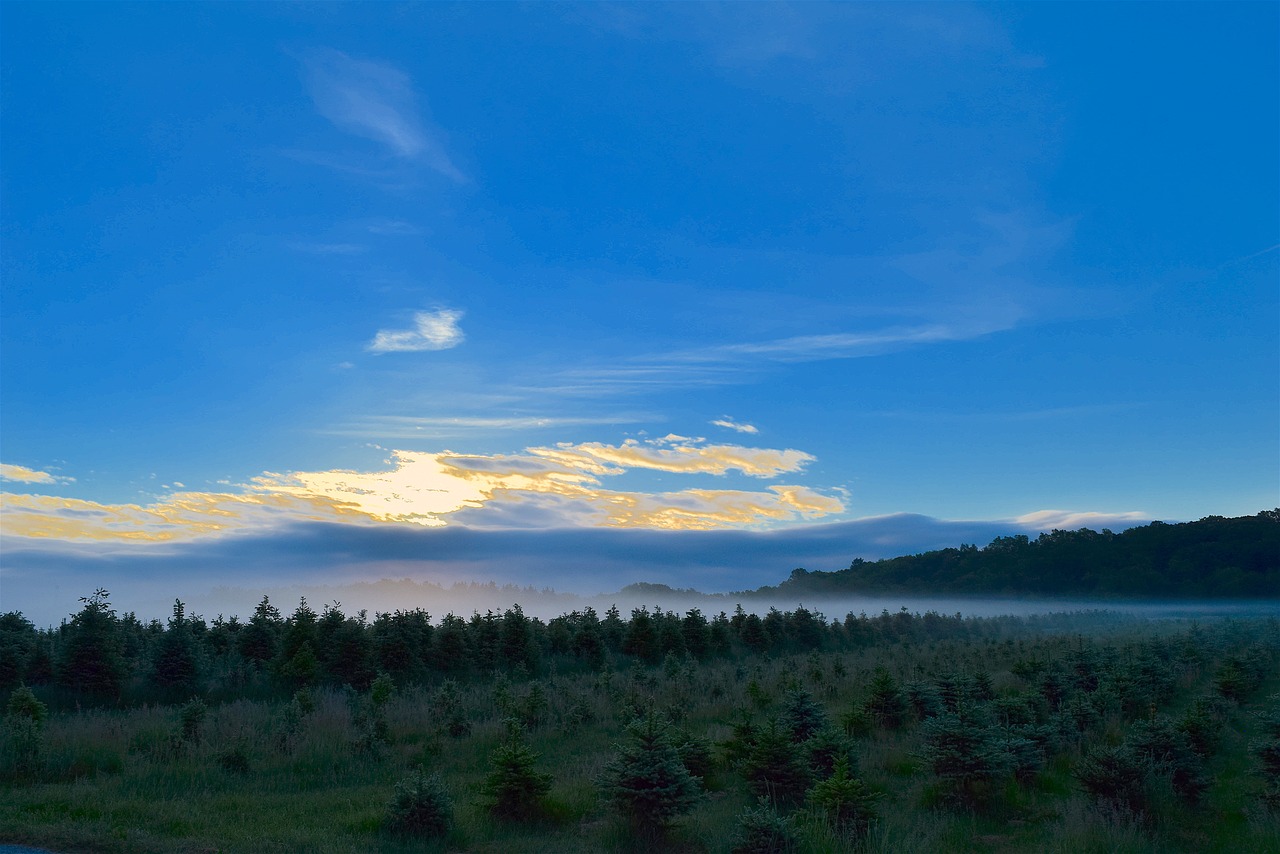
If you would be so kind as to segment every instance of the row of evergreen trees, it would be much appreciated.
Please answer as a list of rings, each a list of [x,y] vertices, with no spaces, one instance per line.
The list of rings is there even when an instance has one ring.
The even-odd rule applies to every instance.
[[[336,602],[317,612],[303,599],[287,618],[265,596],[248,620],[192,617],[178,600],[166,625],[155,619],[143,624],[133,613],[117,614],[105,589],[81,599],[81,610],[55,629],[38,630],[17,611],[0,615],[0,691],[22,684],[51,686],[53,702],[168,702],[208,693],[224,696],[266,691],[289,692],[300,687],[326,684],[366,689],[380,672],[404,685],[497,672],[535,674],[549,667],[600,669],[610,659],[626,658],[653,665],[668,657],[699,661],[728,656],[850,649],[888,642],[996,637],[1034,625],[1049,631],[1065,617],[964,619],[930,612],[918,616],[903,610],[871,617],[849,614],[837,622],[804,607],[785,612],[772,608],[762,616],[736,607],[732,615],[721,612],[709,618],[695,607],[682,614],[671,610],[635,608],[626,620],[614,606],[601,617],[590,607],[545,621],[527,616],[519,606],[464,618],[451,613],[436,621],[423,609],[348,616]]]

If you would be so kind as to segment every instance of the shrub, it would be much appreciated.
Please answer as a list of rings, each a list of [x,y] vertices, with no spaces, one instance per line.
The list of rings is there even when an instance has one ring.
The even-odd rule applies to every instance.
[[[385,823],[388,830],[400,834],[425,837],[437,837],[445,835],[453,825],[452,805],[440,777],[436,774],[427,775],[421,767],[396,785],[394,795],[388,804]]]
[[[7,703],[5,724],[9,732],[13,772],[20,778],[28,778],[36,776],[41,766],[44,746],[43,730],[48,708],[24,685],[13,690]]]
[[[174,740],[179,745],[197,745],[201,742],[203,727],[209,710],[206,705],[200,698],[194,698],[178,710],[178,725]]]
[[[248,775],[250,768],[248,753],[243,745],[238,745],[222,751],[217,755],[217,761],[220,768],[227,773],[242,776]]]

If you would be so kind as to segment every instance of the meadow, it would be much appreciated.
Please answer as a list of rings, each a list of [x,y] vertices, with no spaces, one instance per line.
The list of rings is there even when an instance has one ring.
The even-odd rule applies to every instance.
[[[0,619],[8,700],[0,759],[0,839],[66,851],[315,852],[402,851],[940,851],[1135,852],[1280,851],[1280,623],[1273,619],[1144,620],[1107,613],[978,618],[901,612],[830,620],[814,610],[724,615],[637,609],[629,616],[575,612],[544,623],[519,611],[433,621],[422,612],[347,616],[335,605],[316,615],[304,603],[287,619],[265,602],[245,625],[187,617],[179,602],[167,626],[120,617],[99,594],[70,623],[42,633],[12,613]]]

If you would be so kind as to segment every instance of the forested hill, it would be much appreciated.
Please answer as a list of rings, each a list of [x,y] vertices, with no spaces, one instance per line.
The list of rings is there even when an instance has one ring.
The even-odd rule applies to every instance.
[[[830,572],[797,570],[783,584],[754,591],[761,595],[851,594],[874,593],[1021,595],[1084,597],[1181,598],[1280,598],[1280,512],[1279,508],[1240,518],[1208,517],[1195,522],[1172,524],[1156,522],[1119,533],[1103,530],[1053,531],[1032,539],[1024,535],[999,537],[984,548],[970,545],[875,561],[855,559],[848,569]]]

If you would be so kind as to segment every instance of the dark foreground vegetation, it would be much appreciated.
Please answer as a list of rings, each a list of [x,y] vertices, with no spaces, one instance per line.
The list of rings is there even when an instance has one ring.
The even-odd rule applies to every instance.
[[[1129,597],[1172,599],[1230,599],[1275,598],[1280,590],[1280,508],[1237,519],[1213,516],[1193,522],[1173,524],[1157,522],[1116,533],[1106,529],[1055,530],[1032,539],[1025,535],[999,537],[983,548],[969,545],[874,561],[855,559],[847,569],[832,572],[796,570],[783,584],[754,591],[754,595],[801,597],[880,593],[947,595],[1003,595],[1086,598]]]
[[[303,602],[286,618],[265,598],[248,620],[194,618],[177,602],[167,625],[117,614],[101,590],[61,627],[39,632],[17,612],[0,616],[0,681],[7,703],[0,739],[0,840],[39,844],[65,851],[691,851],[883,851],[1187,852],[1280,850],[1280,624],[1275,619],[1147,622],[1105,613],[979,619],[901,612],[830,620],[811,610],[706,616],[697,610],[577,611],[543,623],[519,609],[436,620],[422,610],[347,616],[336,603],[317,612]]]

